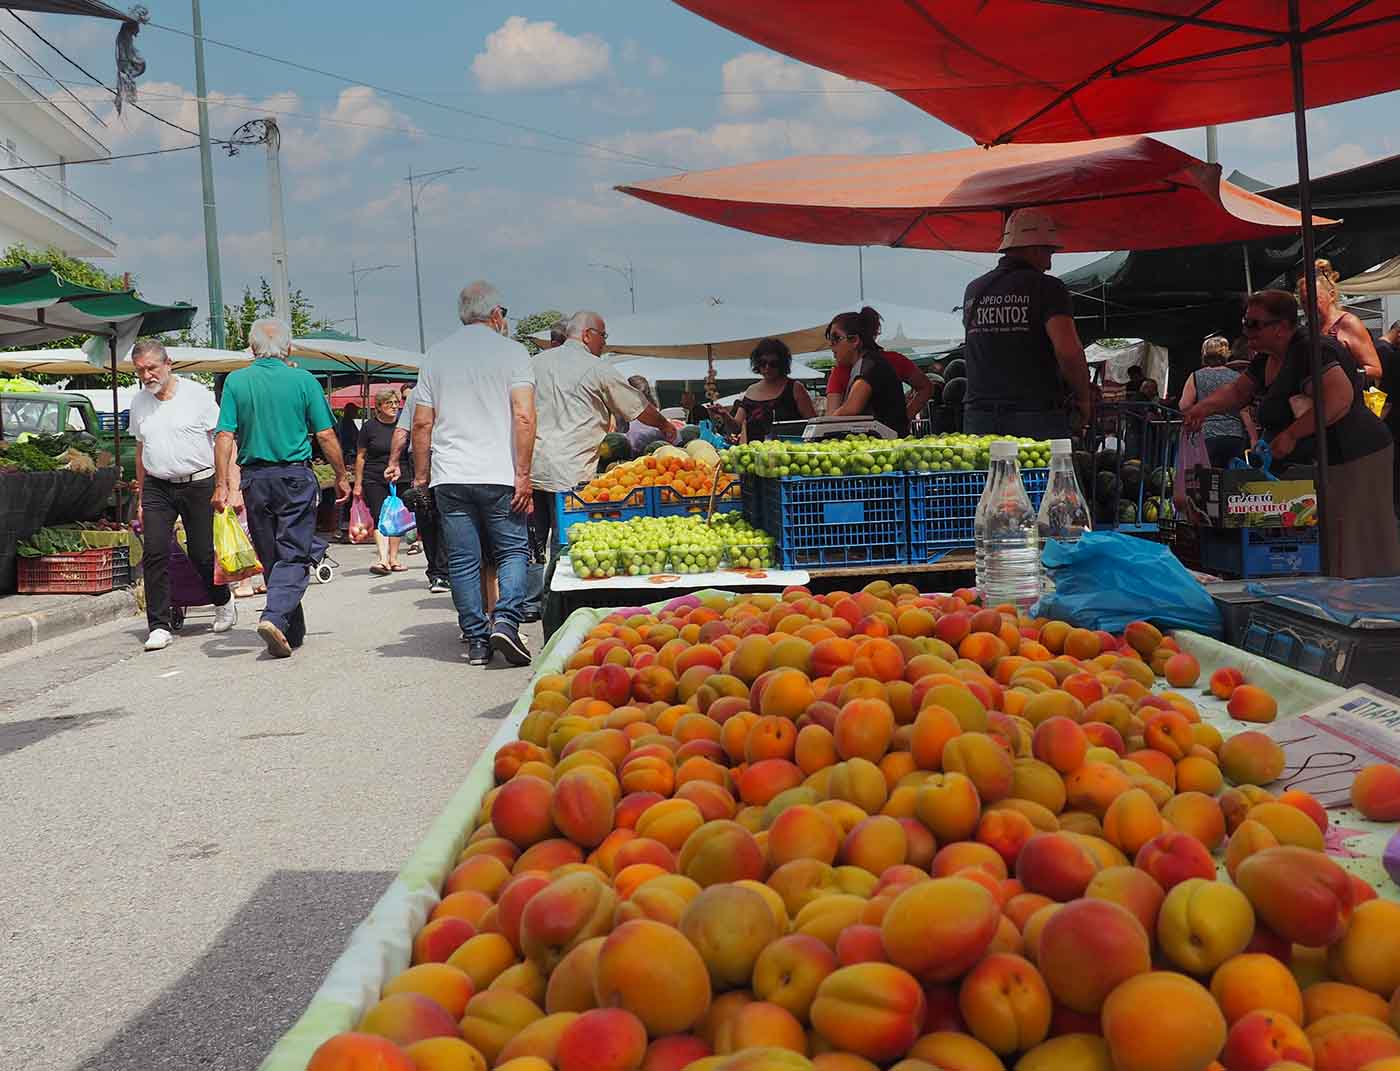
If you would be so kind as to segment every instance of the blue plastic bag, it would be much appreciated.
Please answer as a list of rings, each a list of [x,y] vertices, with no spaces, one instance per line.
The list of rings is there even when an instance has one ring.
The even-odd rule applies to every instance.
[[[1044,596],[1033,610],[1036,615],[1068,621],[1076,626],[1119,633],[1133,620],[1147,620],[1163,628],[1183,628],[1214,637],[1223,636],[1222,618],[1214,600],[1166,546],[1115,532],[1087,532],[1074,545],[1049,541],[1042,552],[1042,563],[1056,586],[1054,592]]]
[[[416,527],[416,519],[397,495],[395,484],[391,484],[388,497],[384,501],[378,518],[377,529],[380,534],[389,537],[401,537]]]

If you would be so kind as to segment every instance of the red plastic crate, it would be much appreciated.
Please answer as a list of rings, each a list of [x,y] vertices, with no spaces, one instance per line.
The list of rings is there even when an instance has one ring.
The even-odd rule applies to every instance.
[[[80,552],[33,557],[19,557],[17,564],[17,592],[27,594],[49,594],[62,593],[101,594],[114,590],[114,547],[88,549]]]

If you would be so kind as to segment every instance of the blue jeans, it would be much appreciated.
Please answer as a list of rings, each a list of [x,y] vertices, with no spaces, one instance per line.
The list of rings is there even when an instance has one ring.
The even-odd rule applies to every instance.
[[[320,498],[319,484],[310,467],[305,464],[244,466],[241,481],[249,532],[263,569],[267,587],[266,605],[261,618],[281,629],[292,647],[300,646],[304,639],[306,628],[301,602],[309,583],[309,569],[312,563],[317,509]]]
[[[481,565],[483,549],[491,550],[497,574],[499,593],[494,616],[497,621],[517,628],[522,621],[526,595],[526,578],[529,555],[527,515],[511,511],[512,487],[500,485],[439,484],[433,488],[441,520],[442,539],[447,551],[449,580],[461,630],[468,640],[486,641],[490,632],[484,612],[481,589]]]

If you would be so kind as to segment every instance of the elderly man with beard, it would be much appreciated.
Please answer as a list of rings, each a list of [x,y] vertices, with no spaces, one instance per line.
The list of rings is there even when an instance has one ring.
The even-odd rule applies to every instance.
[[[142,339],[134,347],[131,359],[144,390],[130,404],[130,426],[136,441],[136,497],[145,540],[143,566],[149,634],[144,646],[147,651],[163,650],[172,640],[168,560],[172,533],[177,517],[184,523],[187,556],[209,591],[209,599],[215,606],[214,633],[226,632],[236,624],[236,610],[227,585],[214,583],[213,510],[210,501],[215,479],[214,435],[220,412],[212,392],[201,383],[174,376],[169,354],[158,340]]]

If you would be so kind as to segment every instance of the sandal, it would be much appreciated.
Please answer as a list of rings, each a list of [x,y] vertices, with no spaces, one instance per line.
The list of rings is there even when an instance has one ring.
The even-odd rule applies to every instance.
[[[370,566],[370,572],[376,575],[383,576],[387,576],[390,572],[390,568],[387,564],[376,562]]]
[[[396,573],[407,571],[407,566],[402,563],[397,562],[391,564],[389,567],[390,571]]]

